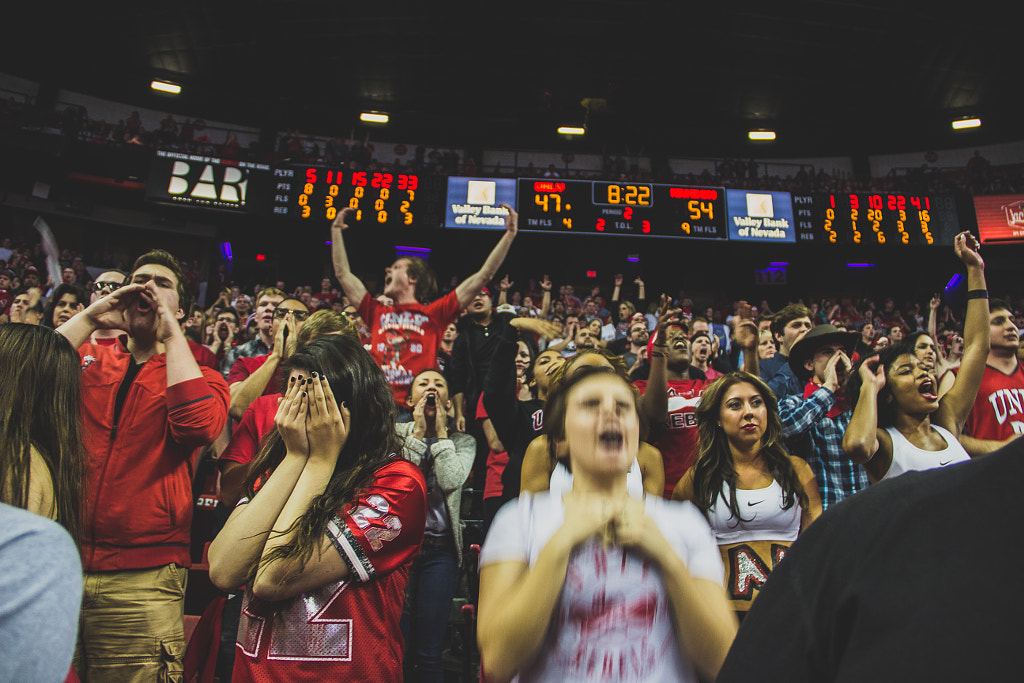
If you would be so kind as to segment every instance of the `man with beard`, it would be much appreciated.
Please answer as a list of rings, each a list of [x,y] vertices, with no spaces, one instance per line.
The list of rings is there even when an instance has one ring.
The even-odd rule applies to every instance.
[[[649,442],[661,452],[665,471],[665,489],[662,497],[670,500],[674,487],[695,461],[698,451],[698,434],[695,410],[709,381],[701,370],[691,364],[691,348],[685,323],[679,319],[680,309],[668,309],[668,299],[664,296],[656,330],[649,343],[650,374],[648,379],[633,381],[641,394],[641,416],[650,426]],[[742,310],[736,326],[736,342],[744,351],[744,370],[756,374],[756,326],[749,318],[749,306]]]
[[[493,310],[493,302],[489,289],[484,286],[470,303],[466,313],[457,325],[458,333],[452,346],[451,359],[446,365],[445,374],[453,399],[456,430],[465,432],[468,424],[475,423],[476,410],[483,384],[497,341],[497,337],[511,318],[516,317],[511,313],[498,313]]]
[[[283,291],[274,287],[268,287],[258,292],[255,317],[257,326],[257,336],[249,341],[232,348],[226,352],[220,366],[223,375],[226,380],[238,358],[248,358],[268,355],[273,347],[274,337],[272,330],[274,311],[287,295]],[[243,312],[237,311],[240,317],[244,316]]]
[[[517,214],[513,208],[505,204],[505,231],[478,271],[461,282],[447,295],[429,304],[424,301],[436,291],[435,277],[424,260],[416,258],[399,258],[385,272],[384,295],[393,301],[391,305],[384,304],[372,297],[362,282],[352,271],[343,237],[348,217],[354,213],[354,209],[346,208],[340,212],[331,227],[332,258],[336,277],[349,301],[358,305],[358,312],[371,330],[370,353],[387,377],[397,405],[408,413],[405,399],[413,379],[420,371],[436,368],[438,348],[445,329],[457,317],[460,310],[470,306],[486,283],[492,280],[507,254],[518,231]]]
[[[1024,371],[1017,357],[1020,340],[1019,331],[1014,321],[1013,313],[1006,302],[994,298],[990,303],[990,350],[981,384],[973,408],[966,421],[960,441],[971,456],[976,457],[993,451],[1024,433],[1024,413],[1021,408],[1024,403]],[[984,289],[968,292],[968,297],[987,295]]]
[[[183,607],[190,556],[190,527],[193,514],[192,479],[198,452],[218,436],[227,421],[228,387],[219,372],[198,366],[179,325],[189,305],[178,262],[166,251],[156,250],[137,258],[128,284],[91,304],[58,329],[81,356],[81,417],[86,450],[84,537],[82,551],[85,585],[80,634],[81,655],[77,665],[82,680],[171,680],[183,672]],[[127,332],[127,348],[89,344],[89,335],[99,327]]]
[[[647,358],[647,346],[650,336],[643,314],[636,313],[632,318],[628,327],[626,338],[618,339],[608,343],[609,350],[622,356],[633,380],[648,378],[650,368]]]

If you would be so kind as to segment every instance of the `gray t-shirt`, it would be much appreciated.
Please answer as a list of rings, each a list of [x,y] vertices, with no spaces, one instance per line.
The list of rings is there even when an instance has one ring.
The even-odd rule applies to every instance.
[[[0,503],[0,643],[0,680],[22,683],[50,683],[64,681],[69,671],[76,640],[82,592],[82,572],[79,552],[66,530],[55,522],[19,508]]]

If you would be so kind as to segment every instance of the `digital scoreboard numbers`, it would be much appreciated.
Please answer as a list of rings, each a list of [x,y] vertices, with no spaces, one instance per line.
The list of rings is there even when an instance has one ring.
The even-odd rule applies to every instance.
[[[793,202],[802,240],[812,236],[814,242],[827,244],[860,245],[950,245],[960,228],[955,202],[950,195],[917,195],[882,193],[836,193],[795,196]]]
[[[274,174],[275,188],[274,213],[303,220],[320,221],[333,221],[344,208],[352,208],[355,213],[349,220],[349,226],[361,224],[372,225],[409,226],[418,220],[418,195],[420,191],[420,180],[418,175],[306,166],[276,168]]]
[[[517,195],[520,229],[530,231],[696,238],[725,239],[727,235],[725,224],[725,195],[722,189],[649,184],[533,179],[519,179]]]

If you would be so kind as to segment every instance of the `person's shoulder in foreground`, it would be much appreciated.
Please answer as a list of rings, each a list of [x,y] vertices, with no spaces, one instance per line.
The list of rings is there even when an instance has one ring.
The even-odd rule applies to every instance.
[[[0,680],[23,683],[62,681],[68,673],[75,645],[82,592],[82,571],[78,550],[68,533],[57,523],[19,508],[0,503],[0,603]]]
[[[1024,440],[1019,439],[989,456],[943,469],[911,473],[874,485],[827,510],[793,547],[771,576],[743,623],[717,680],[721,683],[737,681],[940,681],[995,680],[1018,668],[1019,618],[1024,609],[1024,593],[1014,587],[1013,575],[1024,560],[1024,546],[1019,541],[1024,529],[1017,502],[1024,473]]]

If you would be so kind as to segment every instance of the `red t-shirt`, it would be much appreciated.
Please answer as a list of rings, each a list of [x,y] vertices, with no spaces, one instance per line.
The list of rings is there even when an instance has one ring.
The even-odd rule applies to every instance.
[[[407,393],[414,377],[423,370],[437,368],[437,351],[446,328],[459,314],[459,305],[457,296],[454,290],[445,296],[429,304],[414,304],[386,307],[367,293],[360,304],[359,313],[371,330],[370,353],[386,375],[396,401],[400,406],[404,406]]]
[[[662,429],[651,434],[656,440],[652,443],[662,454],[665,476],[664,498],[670,499],[675,486],[695,461],[698,451],[698,434],[695,410],[709,381],[696,379],[668,380],[668,412],[666,423]],[[647,380],[638,380],[634,382],[641,394],[646,392]]]
[[[964,433],[976,438],[991,440],[1004,440],[1024,432],[1024,369],[1019,362],[1014,371],[1008,375],[990,366],[986,367],[973,407],[964,426]]]
[[[231,440],[226,448],[219,458],[217,463],[235,462],[243,464],[247,464],[254,459],[263,438],[275,428],[275,420],[279,393],[261,395],[245,410],[241,419],[233,431]]]
[[[239,625],[232,681],[241,683],[344,681],[348,683],[396,683],[402,680],[404,642],[399,625],[409,568],[420,547],[424,533],[426,513],[426,484],[419,467],[397,458],[378,470],[370,487],[360,492],[355,505],[338,511],[328,524],[327,535],[349,568],[349,578],[285,601],[265,604],[246,591]]]
[[[268,360],[269,355],[262,355],[251,357],[241,357],[237,359],[230,369],[227,380],[229,387],[235,383],[245,381]],[[281,385],[280,369],[277,369],[271,377],[263,391],[262,395],[280,394]]]
[[[220,373],[218,361],[216,357],[208,348],[189,339],[187,343],[198,365],[210,368]]]

